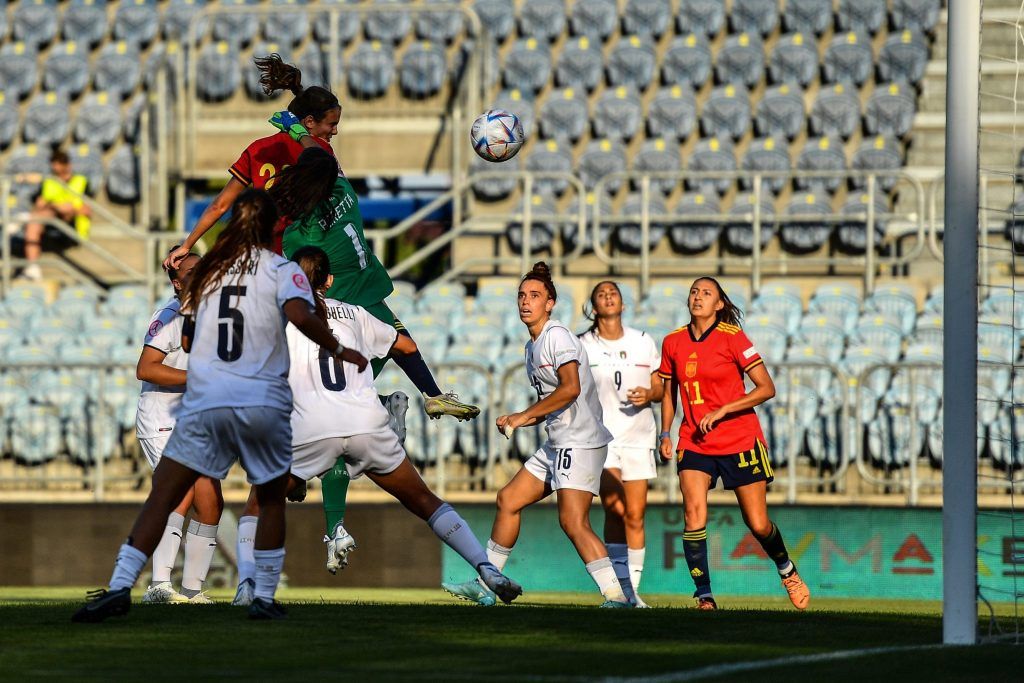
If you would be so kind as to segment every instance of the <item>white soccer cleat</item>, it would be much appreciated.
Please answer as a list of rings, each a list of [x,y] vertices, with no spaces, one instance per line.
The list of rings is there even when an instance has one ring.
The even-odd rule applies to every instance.
[[[496,604],[496,594],[480,582],[479,578],[461,583],[451,583],[445,582],[441,584],[443,589],[450,594],[458,599],[476,603],[482,606],[492,606]]]
[[[174,588],[171,582],[168,581],[149,586],[142,599],[142,603],[155,604],[180,604],[189,602],[189,598],[177,592]]]
[[[210,605],[215,604],[215,601],[210,598],[202,591],[201,591],[187,600],[189,604],[198,605]]]
[[[636,595],[634,605],[635,608],[650,608],[650,606],[641,599],[639,595]]]
[[[401,444],[404,446],[407,433],[406,422],[406,414],[408,410],[409,398],[404,392],[397,391],[385,397],[384,405],[389,415],[389,426],[396,434]]]
[[[339,569],[344,569],[348,563],[348,556],[352,550],[356,549],[357,545],[354,539],[345,529],[340,522],[335,528],[333,536],[325,536],[324,540],[327,544],[327,561],[326,566],[328,571],[335,575]]]
[[[255,587],[254,580],[250,579],[246,579],[239,583],[236,592],[235,596],[232,602],[232,606],[240,606],[247,607],[251,605],[255,597],[254,592]]]
[[[520,585],[503,574],[492,563],[488,562],[480,565],[478,571],[480,578],[491,592],[505,603],[509,604],[522,594],[523,591]]]

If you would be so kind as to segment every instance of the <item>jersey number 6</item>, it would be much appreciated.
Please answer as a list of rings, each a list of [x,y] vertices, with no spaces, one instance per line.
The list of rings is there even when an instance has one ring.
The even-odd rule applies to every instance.
[[[231,297],[236,297],[236,301],[246,295],[247,286],[224,286],[221,291],[219,306],[218,342],[217,355],[222,361],[231,362],[238,360],[242,356],[244,333],[244,319],[241,311],[231,305]]]

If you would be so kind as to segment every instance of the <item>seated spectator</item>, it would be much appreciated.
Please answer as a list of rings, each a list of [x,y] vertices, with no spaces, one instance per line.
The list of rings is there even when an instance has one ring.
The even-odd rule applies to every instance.
[[[46,219],[57,219],[74,226],[80,238],[87,239],[89,235],[91,211],[83,200],[88,188],[88,179],[83,175],[74,173],[69,156],[61,150],[55,150],[50,159],[51,172],[54,177],[41,178],[41,185],[29,221],[25,227],[25,256],[29,263],[22,272],[22,276],[31,280],[41,279],[41,272],[36,262],[41,254],[41,245]]]

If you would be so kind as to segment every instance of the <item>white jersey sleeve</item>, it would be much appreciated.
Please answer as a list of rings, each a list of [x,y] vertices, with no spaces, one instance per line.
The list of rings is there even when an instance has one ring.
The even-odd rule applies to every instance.
[[[551,364],[556,371],[564,365],[573,362],[580,363],[582,348],[577,337],[566,328],[561,326],[549,328],[540,352],[544,361]]]
[[[356,313],[357,320],[361,328],[361,334],[367,353],[367,357],[378,358],[386,358],[397,340],[398,332],[395,327],[377,319],[362,307],[352,306]]]
[[[136,433],[138,438],[154,438],[160,436],[167,436],[174,426],[186,385],[165,386],[142,381],[136,416]],[[180,303],[177,298],[172,298],[160,307],[152,317],[143,339],[143,345],[153,348],[164,354],[163,364],[176,369],[186,370],[188,366],[188,355],[182,348],[181,341],[184,318],[180,312]]]
[[[277,301],[278,307],[283,307],[290,299],[300,299],[306,301],[310,306],[315,307],[315,303],[310,284],[306,276],[297,263],[290,261],[285,261],[276,268],[277,284]]]

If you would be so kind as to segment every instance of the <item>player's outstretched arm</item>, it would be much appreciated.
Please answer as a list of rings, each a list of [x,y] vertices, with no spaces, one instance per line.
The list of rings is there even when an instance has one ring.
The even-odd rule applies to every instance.
[[[356,365],[360,373],[364,371],[368,363],[367,359],[355,350],[343,347],[334,336],[326,325],[311,311],[308,303],[300,299],[293,299],[286,302],[283,307],[284,312],[287,318],[295,327],[312,341],[336,356],[339,360]]]
[[[178,262],[185,257],[205,234],[230,208],[241,193],[247,187],[242,182],[233,177],[203,212],[193,229],[181,245],[172,251],[163,262],[163,266],[166,270],[177,266]]]
[[[161,386],[179,386],[186,384],[186,371],[162,364],[167,354],[151,346],[144,346],[137,365],[137,379]]]

